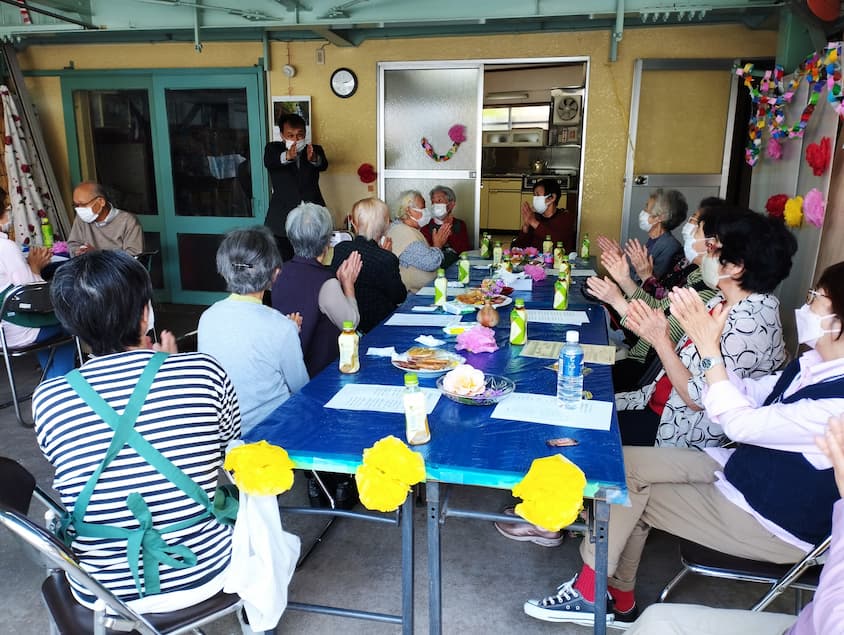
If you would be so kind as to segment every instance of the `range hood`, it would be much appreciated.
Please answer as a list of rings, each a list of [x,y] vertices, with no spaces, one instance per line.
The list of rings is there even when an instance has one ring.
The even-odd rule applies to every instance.
[[[551,104],[551,88],[564,86],[583,87],[585,66],[581,64],[569,65],[537,68],[527,68],[511,70],[487,70],[484,74],[484,105],[488,107],[523,104]]]

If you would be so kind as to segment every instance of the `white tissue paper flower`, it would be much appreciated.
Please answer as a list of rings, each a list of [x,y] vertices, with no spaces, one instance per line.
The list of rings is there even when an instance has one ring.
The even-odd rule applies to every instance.
[[[461,364],[446,374],[443,380],[443,388],[450,393],[463,396],[474,396],[483,393],[485,389],[485,380],[483,372],[466,364]]]

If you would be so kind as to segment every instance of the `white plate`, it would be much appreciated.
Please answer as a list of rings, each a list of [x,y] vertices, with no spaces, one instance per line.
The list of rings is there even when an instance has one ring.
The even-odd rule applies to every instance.
[[[473,321],[471,322],[459,322],[442,328],[443,332],[447,335],[452,336],[456,336],[465,331],[472,328],[479,323]]]
[[[503,295],[492,296],[503,300],[499,303],[492,303],[493,308],[500,308],[505,307],[513,303],[513,299],[509,296]],[[485,304],[482,302],[471,305],[478,309],[482,308]]]
[[[403,372],[413,372],[420,376],[434,376],[442,374],[451,370],[457,366],[465,362],[465,358],[456,354],[443,351],[439,351],[435,357],[440,358],[445,358],[449,360],[449,364],[441,369],[420,369],[408,368],[401,365],[402,361],[395,359],[391,359],[392,365]]]

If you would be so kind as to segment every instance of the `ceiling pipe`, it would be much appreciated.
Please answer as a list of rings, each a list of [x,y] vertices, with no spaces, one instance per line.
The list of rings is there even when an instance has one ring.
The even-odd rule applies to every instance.
[[[200,17],[199,13],[201,0],[196,0],[194,7],[194,48],[197,53],[201,53],[203,46],[200,39]]]
[[[616,17],[615,28],[611,35],[610,61],[613,62],[617,61],[619,42],[623,39],[624,21],[624,11],[625,5],[624,0],[617,0]]]

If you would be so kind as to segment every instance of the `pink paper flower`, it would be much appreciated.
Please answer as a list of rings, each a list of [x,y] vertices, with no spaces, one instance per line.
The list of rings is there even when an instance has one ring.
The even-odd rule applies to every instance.
[[[766,152],[768,157],[774,160],[781,160],[783,152],[781,144],[777,138],[771,138],[768,143],[766,147]]]
[[[69,255],[69,250],[66,241],[55,241],[53,245],[53,253],[57,255]]]
[[[449,129],[448,134],[450,139],[453,143],[460,144],[466,141],[466,127],[461,124],[455,124]]]
[[[472,353],[493,352],[499,349],[495,341],[494,331],[490,328],[478,325],[462,333],[457,336],[456,350],[466,350]]]
[[[546,272],[543,266],[529,264],[524,266],[524,272],[531,277],[531,279],[535,282],[543,280],[546,278]]]
[[[824,222],[825,212],[825,201],[822,193],[817,189],[813,187],[805,196],[803,202],[803,207],[804,217],[807,222],[818,227],[822,227]]]

